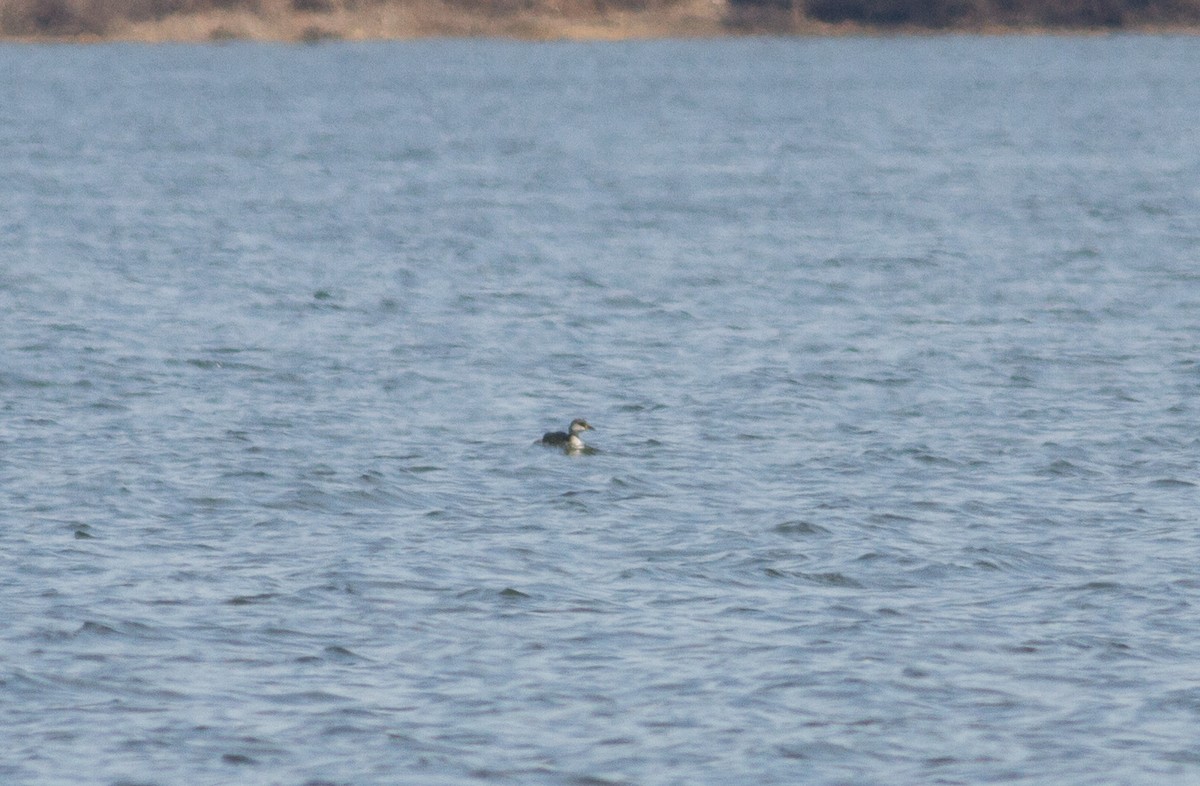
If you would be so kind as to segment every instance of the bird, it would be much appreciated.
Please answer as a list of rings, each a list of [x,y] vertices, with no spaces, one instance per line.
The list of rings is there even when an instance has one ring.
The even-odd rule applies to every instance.
[[[586,430],[595,430],[585,419],[577,418],[570,422],[567,432],[548,432],[544,434],[541,440],[542,445],[563,447],[568,450],[581,450],[587,447],[579,435]]]

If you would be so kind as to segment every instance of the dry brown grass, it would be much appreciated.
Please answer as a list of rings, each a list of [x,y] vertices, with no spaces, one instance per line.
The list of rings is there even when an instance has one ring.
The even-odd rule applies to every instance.
[[[500,36],[537,39],[576,38],[600,39],[678,35],[716,35],[721,33],[725,9],[723,0],[433,0],[79,0],[0,0],[0,36],[25,39],[108,39],[149,41],[197,41],[231,39],[314,41],[335,38],[356,40],[448,36]]]

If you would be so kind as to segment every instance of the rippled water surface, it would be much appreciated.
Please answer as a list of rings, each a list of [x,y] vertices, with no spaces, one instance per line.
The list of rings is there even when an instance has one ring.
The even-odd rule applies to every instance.
[[[947,38],[606,44],[446,42],[318,46],[0,47],[0,780],[7,784],[761,784],[1200,783],[1200,499],[1200,144],[1200,41],[1193,38]],[[591,420],[593,454],[570,455],[532,443],[577,415]]]

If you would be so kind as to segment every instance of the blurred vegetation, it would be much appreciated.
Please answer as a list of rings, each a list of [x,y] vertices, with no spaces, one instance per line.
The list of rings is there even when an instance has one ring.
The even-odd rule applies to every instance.
[[[171,15],[193,13],[214,8],[242,7],[256,10],[259,0],[0,0],[0,33],[17,36],[48,36],[103,35],[115,22],[123,20],[138,21],[163,18]]]
[[[1145,25],[1193,25],[1200,21],[1200,0],[799,0],[809,18],[825,22],[854,22],[877,26],[911,26],[929,28],[997,26],[1024,27],[1112,28]],[[756,0],[734,0],[751,4]]]
[[[0,36],[41,37],[103,36],[122,23],[164,19],[168,17],[221,12],[239,12],[275,18],[292,14],[321,14],[348,13],[391,6],[401,8],[429,4],[427,0],[0,0]],[[537,12],[584,16],[613,10],[648,11],[671,4],[676,0],[434,0],[452,11],[456,8],[469,13],[500,16]]]
[[[726,24],[734,28],[747,26],[788,31],[810,30],[824,24],[900,29],[994,29],[998,28],[1111,29],[1146,27],[1200,27],[1200,0],[711,0],[726,10]],[[50,37],[103,36],[124,24],[214,12],[234,12],[277,18],[282,15],[352,13],[366,8],[409,7],[431,0],[0,0],[0,37]],[[448,11],[508,18],[524,14],[553,14],[583,18],[617,11],[654,13],[680,0],[434,0]]]

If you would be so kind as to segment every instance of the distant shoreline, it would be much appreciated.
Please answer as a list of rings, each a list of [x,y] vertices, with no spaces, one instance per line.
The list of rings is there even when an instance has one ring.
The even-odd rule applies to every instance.
[[[937,0],[912,7],[926,16],[897,17],[898,21],[838,17],[835,0],[826,0],[826,19],[816,18],[804,10],[822,6],[814,0],[527,0],[373,0],[191,0],[0,0],[0,41],[39,43],[139,42],[154,43],[240,40],[313,43],[336,40],[356,41],[486,37],[525,40],[620,40],[666,38],[712,38],[751,35],[786,35],[802,37],[865,35],[1005,35],[1020,34],[1103,35],[1122,33],[1200,35],[1200,0],[1170,19],[1119,15],[1094,20],[1050,17],[1052,24],[1041,18],[995,19],[978,15],[962,19],[927,16],[938,8]],[[904,8],[903,0],[889,0],[888,9]],[[872,5],[868,0],[852,6],[859,9]]]

